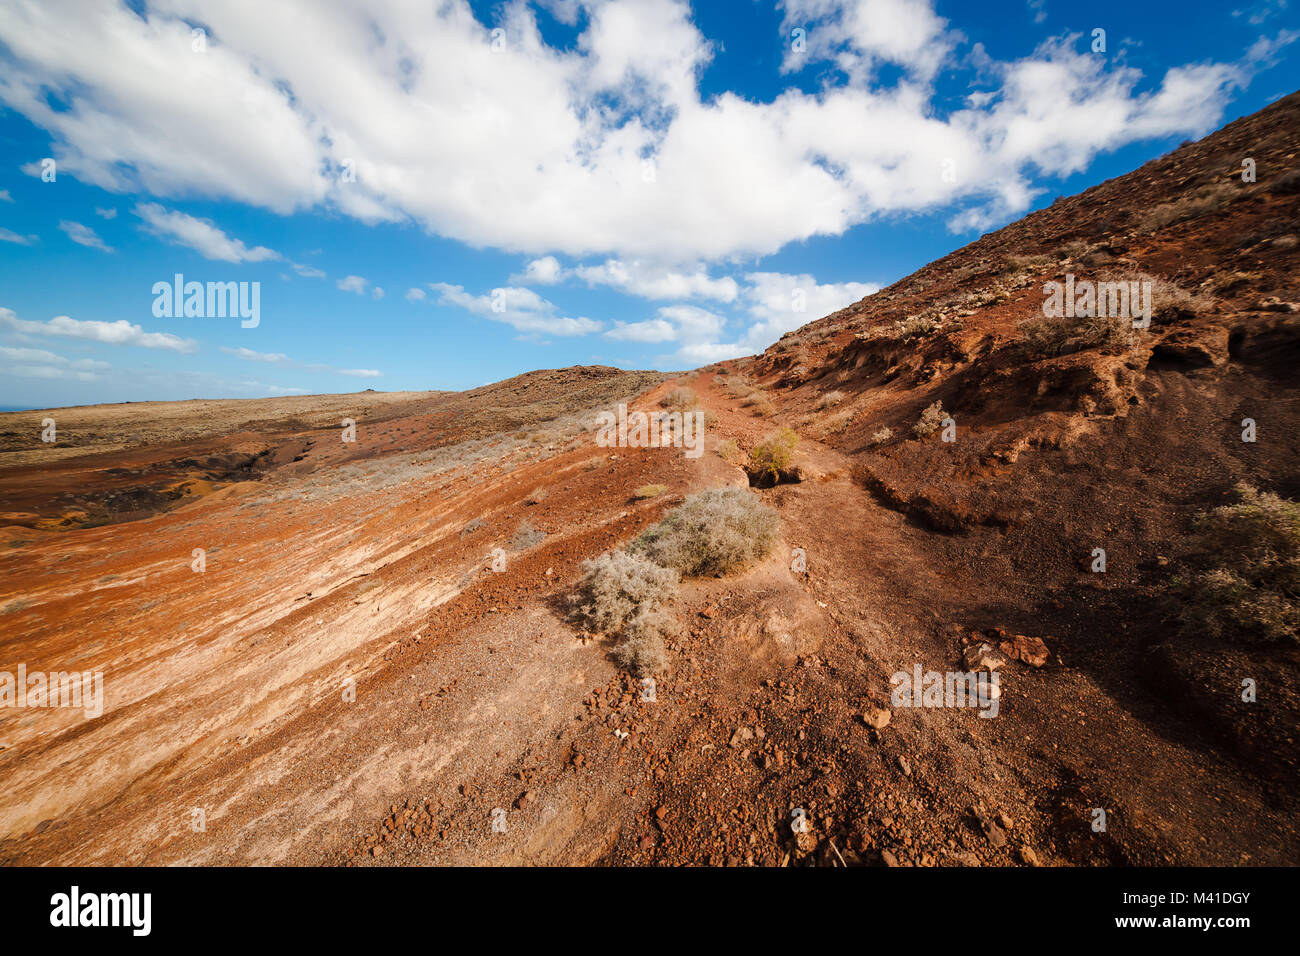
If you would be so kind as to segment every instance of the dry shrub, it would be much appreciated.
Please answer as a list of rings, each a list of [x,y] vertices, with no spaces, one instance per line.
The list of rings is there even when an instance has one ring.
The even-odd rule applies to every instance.
[[[685,576],[720,575],[766,555],[775,541],[779,523],[775,510],[764,504],[748,489],[716,487],[691,496],[633,541],[628,550]]]
[[[1175,579],[1171,589],[1183,599],[1179,613],[1184,627],[1213,637],[1260,643],[1300,643],[1300,504],[1240,483],[1234,490],[1236,501],[1197,517],[1198,555],[1193,561],[1196,571],[1189,577]]]
[[[1222,208],[1237,198],[1242,193],[1237,187],[1226,183],[1218,183],[1204,188],[1195,194],[1184,197],[1172,203],[1158,205],[1147,213],[1139,222],[1138,227],[1140,231],[1147,232],[1168,227],[1177,223],[1199,217]]]
[[[783,427],[751,450],[750,455],[750,474],[768,475],[774,482],[781,473],[789,468],[793,453],[799,442],[799,437],[790,427]]]
[[[895,337],[905,344],[922,337],[939,328],[941,323],[935,316],[924,314],[909,316],[902,320],[896,321],[894,325]]]
[[[1099,315],[1093,317],[1037,316],[1019,323],[1020,345],[1030,359],[1064,355],[1088,349],[1109,346],[1127,347],[1135,340],[1132,317]]]
[[[752,402],[748,403],[751,407],[752,413],[759,417],[769,417],[775,414],[776,410],[775,406],[769,398],[762,396]]]
[[[646,484],[635,489],[633,493],[634,498],[640,500],[653,498],[667,491],[667,486],[663,484]]]
[[[844,402],[845,396],[842,391],[837,390],[824,394],[818,401],[815,408],[822,410],[836,406]]]
[[[642,607],[631,618],[624,629],[622,638],[611,653],[617,665],[639,676],[661,672],[668,666],[665,638],[677,635],[681,630],[681,625],[672,615],[660,607]]]
[[[545,532],[535,529],[528,520],[524,520],[518,526],[510,542],[511,549],[517,551],[527,550],[541,543],[546,537]]]
[[[572,618],[591,630],[608,634],[617,634],[640,611],[660,608],[677,597],[679,577],[677,571],[659,565],[646,557],[623,550],[615,550],[583,562],[581,578],[571,599]]]
[[[723,460],[735,465],[743,466],[746,460],[745,453],[739,448],[734,440],[728,439],[719,443],[716,449],[717,453]]]
[[[734,398],[742,398],[747,396],[755,390],[754,386],[741,376],[733,376],[726,381],[726,388],[729,395]]]
[[[661,407],[672,410],[684,410],[694,408],[698,403],[698,397],[694,391],[689,388],[683,387],[670,390],[660,401]]]
[[[884,427],[872,434],[870,441],[871,445],[877,445],[889,440],[893,437],[893,431],[888,427]]]
[[[1218,305],[1217,300],[1211,295],[1190,292],[1171,281],[1142,274],[1139,281],[1152,281],[1151,306],[1153,318],[1168,321],[1177,317],[1198,315],[1213,311]]]
[[[936,401],[924,410],[919,420],[913,427],[914,434],[918,437],[924,438],[934,433],[942,424],[945,414],[941,401]]]

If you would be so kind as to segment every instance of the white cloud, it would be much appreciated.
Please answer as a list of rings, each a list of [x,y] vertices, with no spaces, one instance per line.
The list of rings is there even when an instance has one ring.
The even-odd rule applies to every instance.
[[[845,307],[880,290],[879,284],[854,282],[836,283],[818,283],[813,276],[806,274],[795,275],[771,272],[753,272],[743,276],[748,284],[744,292],[744,299],[749,313],[756,321],[748,330],[743,341],[751,351],[759,351],[774,342],[787,332]]]
[[[694,343],[685,345],[674,356],[686,367],[694,367],[752,354],[757,351],[740,343]]]
[[[654,319],[630,323],[618,322],[605,333],[606,337],[617,340],[645,343],[656,343],[676,340],[678,333],[676,327],[665,319]]]
[[[671,299],[704,298],[730,303],[737,298],[738,284],[730,277],[712,278],[701,264],[690,272],[678,271],[637,260],[608,259],[599,266],[578,266],[573,271],[576,276],[591,285],[607,286],[632,295],[650,299]]]
[[[834,235],[883,214],[950,207],[955,229],[1010,217],[1028,207],[1042,175],[1064,175],[1087,166],[1098,153],[1154,137],[1203,134],[1217,124],[1234,89],[1248,81],[1258,62],[1182,65],[1148,81],[1118,60],[1076,51],[1079,37],[1051,41],[1014,62],[954,55],[966,41],[924,0],[786,0],[785,21],[811,24],[809,57],[842,67],[814,92],[790,89],[766,103],[725,91],[702,97],[698,77],[714,53],[682,0],[619,0],[588,4],[577,42],[564,50],[546,45],[527,4],[499,6],[505,46],[494,53],[489,25],[477,20],[465,0],[431,4],[317,3],[299,0],[268,4],[159,0],[140,13],[123,4],[86,6],[73,0],[0,5],[0,100],[50,133],[60,172],[111,190],[230,199],[284,213],[320,206],[369,222],[410,220],[453,240],[542,257],[558,254],[688,264],[767,254],[815,235]],[[968,70],[977,58],[998,95],[954,110],[934,93],[933,80],[944,67]],[[204,56],[190,51],[190,22],[203,22],[213,38]],[[550,0],[556,17],[576,17],[576,4]],[[881,84],[882,64],[900,67],[902,78]],[[947,158],[957,170],[952,181],[940,175]]]
[[[603,324],[584,317],[574,318],[558,316],[554,305],[529,289],[517,287],[494,288],[489,294],[476,296],[467,292],[461,286],[438,282],[429,284],[439,295],[439,304],[452,305],[484,318],[507,324],[524,333],[541,333],[562,336],[576,336],[601,331]]]
[[[247,361],[257,362],[313,372],[320,372],[355,377],[375,378],[383,376],[382,371],[371,369],[343,369],[320,363],[303,363],[295,360],[283,353],[263,353],[243,347],[234,348],[222,346],[219,351]]]
[[[86,370],[100,370],[110,368],[109,364],[102,361],[90,359],[81,359],[73,360],[49,351],[39,349],[4,347],[0,347],[0,357],[14,362],[38,362],[47,365],[64,367],[69,369]]]
[[[679,346],[674,353],[658,357],[656,361],[662,363],[676,363],[684,368],[745,354],[752,350],[739,343],[719,343],[727,323],[723,316],[697,306],[678,304],[659,308],[654,319],[631,323],[618,323],[604,335],[615,340],[649,343],[677,342]]]
[[[8,202],[12,203],[14,201],[11,196],[7,189],[0,189],[0,201]]]
[[[566,274],[559,261],[553,256],[546,256],[531,260],[527,263],[523,272],[510,277],[510,282],[522,285],[530,285],[534,284],[549,285],[558,283]]]
[[[408,289],[407,293],[405,295],[405,299],[412,302],[425,300],[427,295],[423,289],[413,287]]]
[[[3,371],[7,375],[32,378],[83,381],[97,381],[100,377],[97,373],[74,369],[64,366],[46,366],[18,365],[5,367]]]
[[[158,203],[142,203],[135,206],[133,213],[145,221],[149,231],[163,239],[195,250],[206,259],[236,263],[275,260],[280,258],[279,254],[269,248],[258,246],[250,249],[240,240],[230,237],[209,220],[197,218],[175,210],[168,210]]]
[[[116,207],[95,207],[95,214],[106,220],[112,220],[116,218],[118,211]]]
[[[368,284],[367,280],[361,276],[353,275],[349,275],[337,282],[337,286],[339,290],[360,294],[364,294]]]
[[[8,242],[21,245],[31,245],[36,237],[34,236],[23,236],[7,228],[0,227],[0,242]]]
[[[57,316],[45,322],[19,319],[11,309],[0,307],[0,326],[25,334],[76,338],[108,344],[160,349],[187,354],[197,351],[197,342],[167,333],[146,332],[139,326],[120,319],[114,322],[76,320],[66,316]]]
[[[371,295],[373,299],[378,300],[382,299],[385,293],[383,288],[376,286],[371,291]]]
[[[77,222],[62,219],[59,223],[59,228],[66,233],[74,243],[105,252],[112,253],[113,249],[104,243],[92,228]]]
[[[323,278],[327,275],[324,271],[312,266],[298,263],[290,263],[299,276],[310,278]]]
[[[855,82],[867,82],[880,64],[896,64],[920,80],[930,80],[949,55],[958,38],[945,29],[947,22],[936,15],[929,0],[781,0],[784,11],[783,31],[788,37],[794,28],[801,27],[806,30],[806,49],[804,53],[795,52],[791,43],[782,66],[785,71],[797,70],[811,60],[832,60]]]
[[[234,348],[222,346],[219,350],[245,360],[263,362],[271,364],[284,364],[290,361],[287,355],[280,353],[264,353],[242,347]]]

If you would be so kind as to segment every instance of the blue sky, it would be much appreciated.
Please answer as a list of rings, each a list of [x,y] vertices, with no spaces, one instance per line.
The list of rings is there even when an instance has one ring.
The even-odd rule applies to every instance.
[[[174,0],[126,4],[12,0],[0,6],[0,406],[39,407],[113,401],[470,387],[533,369],[592,363],[679,370],[762,349],[788,331],[874,291],[987,231],[1135,166],[1300,88],[1292,43],[1300,33],[1298,10],[1279,0],[1223,4],[799,0],[686,4],[672,0],[549,0],[533,3],[335,3]],[[154,286],[181,273],[187,281],[259,283],[260,307],[256,328],[229,317],[156,315]]]

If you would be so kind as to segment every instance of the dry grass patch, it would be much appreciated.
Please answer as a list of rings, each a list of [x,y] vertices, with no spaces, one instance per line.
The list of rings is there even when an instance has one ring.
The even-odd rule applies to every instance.
[[[719,443],[716,449],[717,454],[725,461],[731,464],[743,467],[746,462],[747,458],[746,454],[742,451],[734,440],[728,439]]]
[[[698,404],[698,396],[691,388],[681,387],[667,392],[660,401],[661,407],[672,410],[685,410],[695,408]]]
[[[1193,562],[1196,569],[1190,576],[1175,579],[1170,589],[1183,600],[1179,613],[1185,628],[1215,637],[1258,643],[1300,643],[1300,504],[1240,483],[1234,490],[1236,501],[1199,516],[1196,522],[1198,553]]]
[[[798,435],[788,427],[783,427],[751,450],[749,471],[752,476],[765,476],[774,484],[782,473],[789,469],[794,451],[800,440]]]

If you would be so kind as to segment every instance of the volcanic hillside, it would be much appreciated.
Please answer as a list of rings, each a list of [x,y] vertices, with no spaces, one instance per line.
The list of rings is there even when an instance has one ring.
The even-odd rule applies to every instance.
[[[102,407],[1,415],[0,670],[103,672],[104,713],[35,708],[0,710],[0,863],[635,864],[795,865],[1290,864],[1297,856],[1297,544],[1297,380],[1300,357],[1300,94],[980,239],[863,301],[790,334],[763,354],[675,377],[584,368],[535,373],[472,392]],[[663,614],[664,661],[629,661],[626,642],[573,615],[590,558],[659,540],[692,495],[715,488],[773,509],[758,556],[685,576]],[[625,401],[644,412],[701,411],[707,423],[704,452],[598,444],[595,417]],[[1151,282],[1152,322],[1044,316],[1045,283]],[[891,675],[914,671],[998,671],[997,716],[975,707],[906,707],[891,699]],[[60,424],[58,442],[39,441],[45,416]]]

